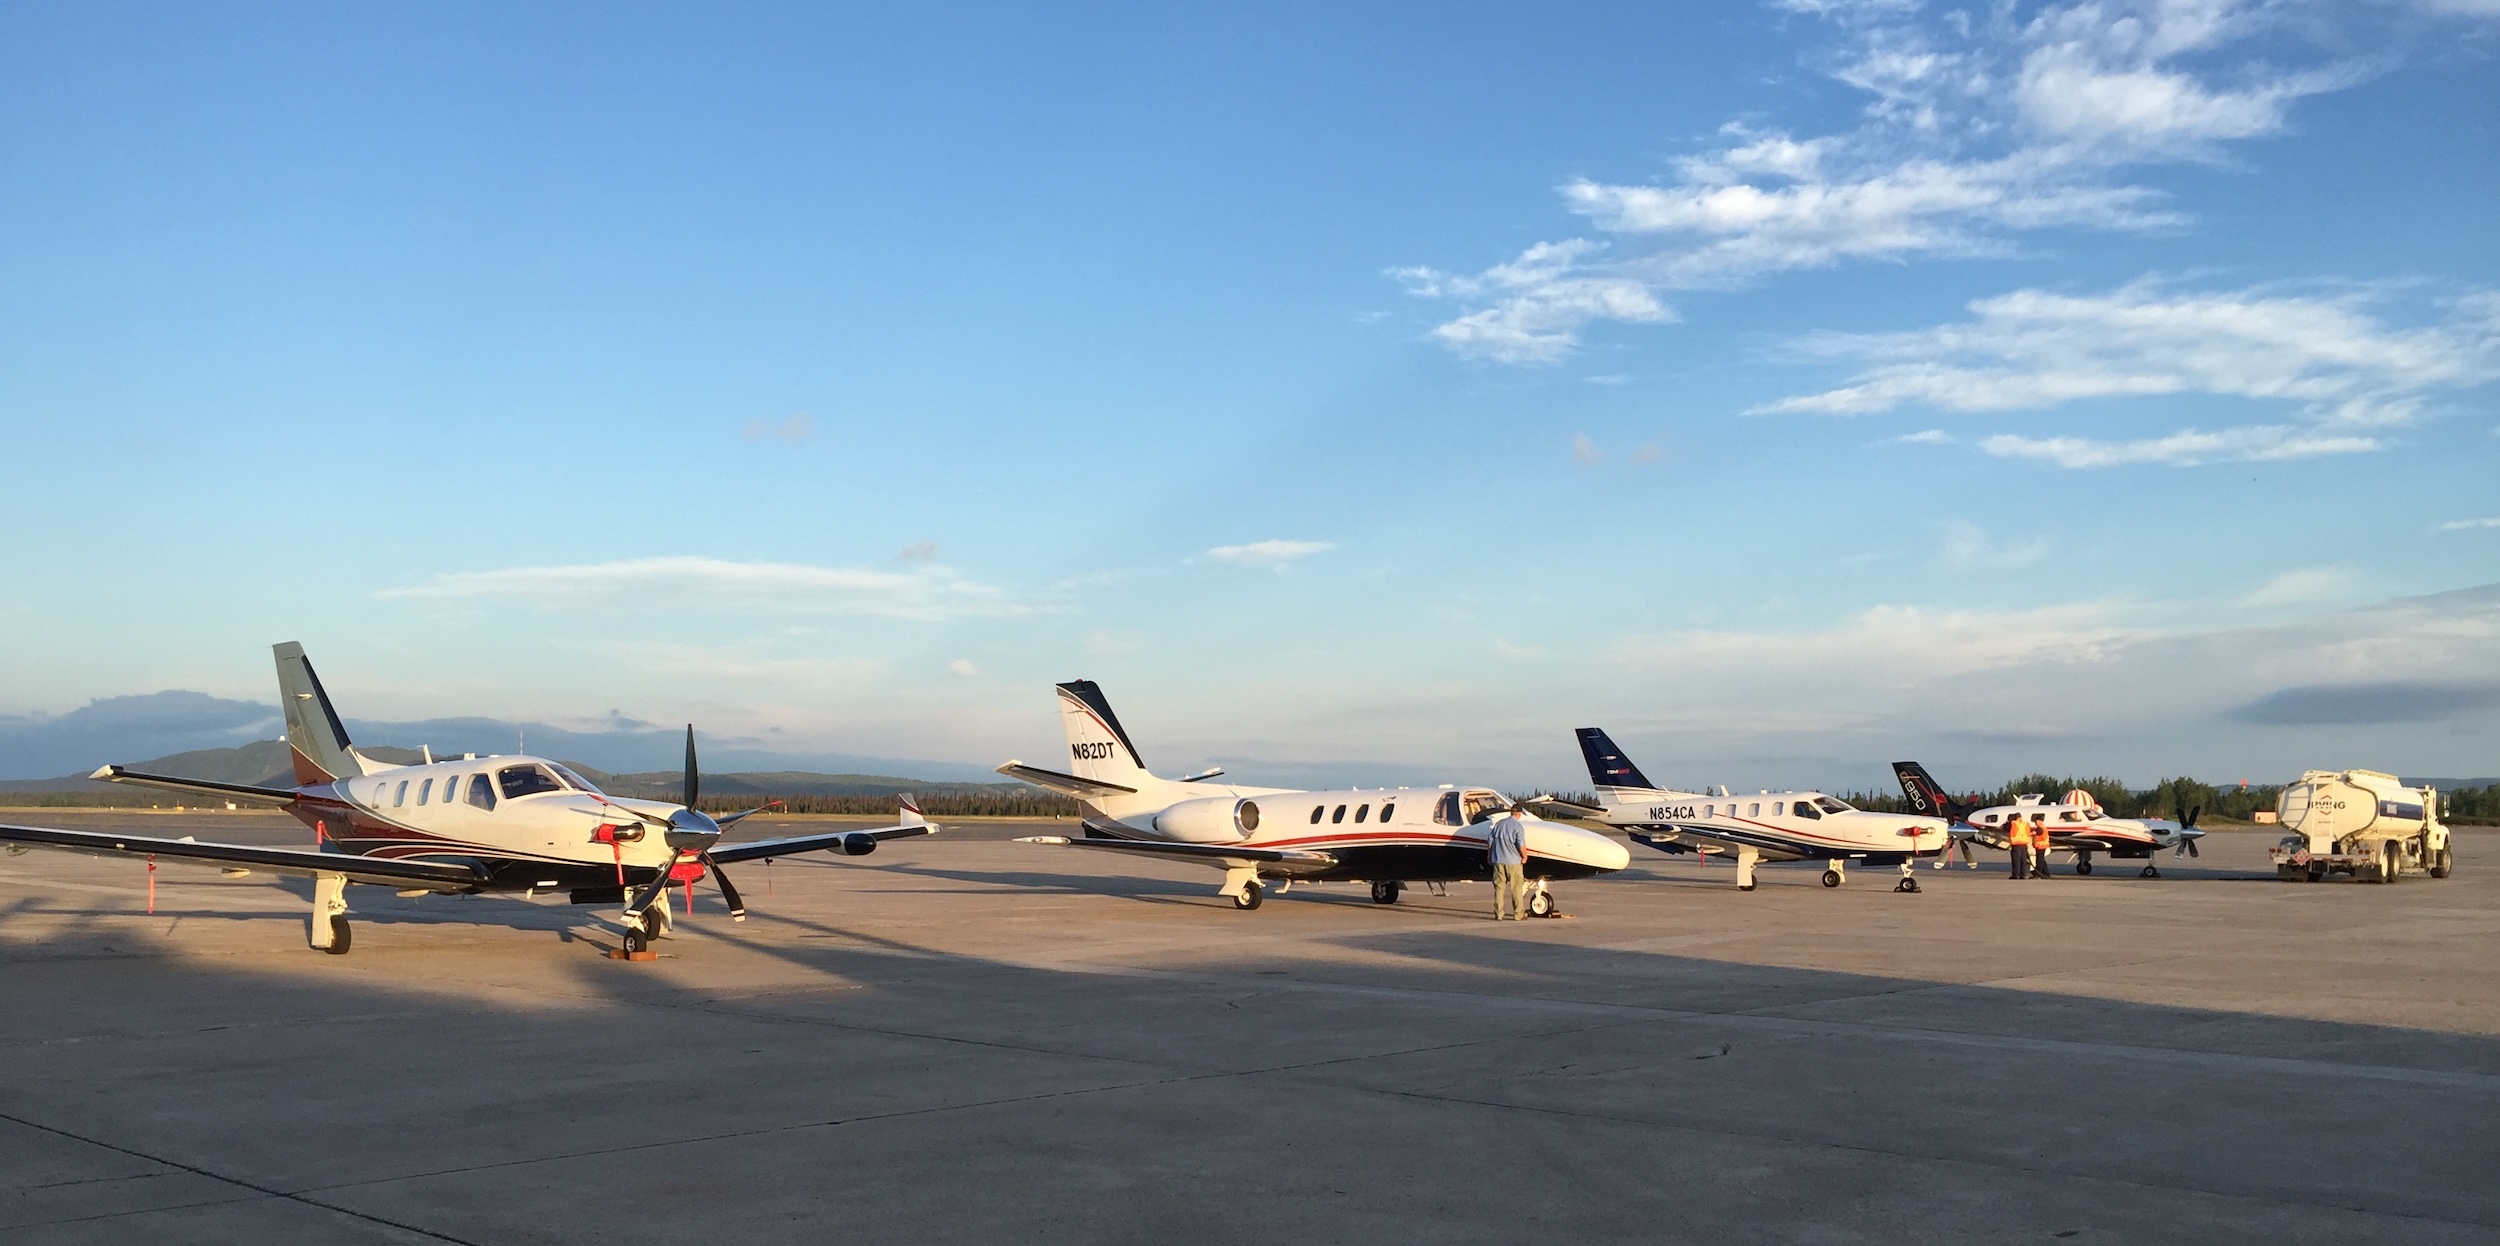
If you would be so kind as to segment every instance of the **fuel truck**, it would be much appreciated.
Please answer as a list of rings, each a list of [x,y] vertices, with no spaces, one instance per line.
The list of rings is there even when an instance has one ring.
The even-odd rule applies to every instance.
[[[2281,881],[2319,881],[2331,873],[2345,873],[2364,881],[2391,883],[2409,872],[2423,872],[2434,878],[2447,878],[2454,868],[2449,833],[2438,817],[2438,793],[2430,787],[2408,788],[2394,775],[2366,770],[2308,771],[2282,791],[2276,808],[2286,835],[2269,853]]]

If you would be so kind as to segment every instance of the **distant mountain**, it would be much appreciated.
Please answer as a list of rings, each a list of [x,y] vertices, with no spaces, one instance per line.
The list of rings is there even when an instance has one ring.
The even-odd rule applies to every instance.
[[[716,773],[708,770],[701,777],[706,796],[890,796],[904,792],[927,794],[995,794],[1028,790],[1021,784],[994,780],[984,783],[857,773],[826,773],[798,770]],[[193,750],[124,765],[141,772],[275,788],[294,786],[291,756],[282,738],[220,749]],[[561,760],[613,795],[670,798],[682,789],[682,768],[617,774],[558,755]],[[169,798],[160,794],[141,799],[146,789],[92,781],[83,772],[47,778],[0,780],[0,799],[12,794],[28,795],[61,794],[102,796],[125,792],[141,803]],[[415,749],[358,745],[372,759],[404,765],[421,761],[424,754]],[[438,758],[459,755],[440,750]]]
[[[286,770],[279,715],[275,705],[219,698],[196,692],[170,691],[140,696],[106,698],[61,715],[0,715],[0,781],[82,775],[107,762],[135,765],[140,758],[156,759],[261,746],[275,749],[276,762],[254,777],[199,774],[192,776],[247,783]],[[683,730],[623,720],[613,730],[579,731],[542,724],[475,717],[399,722],[347,719],[348,733],[368,755],[381,759],[387,749],[430,746],[436,755],[517,753],[576,760],[604,770],[627,773],[679,768],[683,760]],[[997,781],[986,766],[971,763],[816,752],[779,746],[764,738],[707,736],[697,729],[705,768],[728,771],[798,771],[837,774],[913,774],[937,781],[980,783]]]

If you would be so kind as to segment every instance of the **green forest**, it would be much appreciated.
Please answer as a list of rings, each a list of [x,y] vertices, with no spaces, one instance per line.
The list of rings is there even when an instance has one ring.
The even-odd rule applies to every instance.
[[[2188,810],[2201,810],[2201,819],[2249,823],[2257,810],[2275,810],[2282,784],[2214,786],[2188,777],[2169,778],[2146,789],[2133,789],[2110,777],[2073,778],[2034,773],[2021,777],[1994,790],[1961,795],[1956,798],[1978,807],[2009,804],[2020,794],[2038,794],[2053,803],[2075,788],[2090,792],[2109,816],[2181,819]],[[2442,820],[2457,825],[2500,825],[2500,785],[2454,789],[2441,793]],[[1843,799],[1862,809],[1884,812],[1907,812],[1907,803],[1899,792],[1847,793]]]

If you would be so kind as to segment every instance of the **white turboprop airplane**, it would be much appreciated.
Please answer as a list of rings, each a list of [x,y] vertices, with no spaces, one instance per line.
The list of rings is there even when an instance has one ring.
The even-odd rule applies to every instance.
[[[1634,839],[1666,853],[1735,854],[1739,890],[1753,891],[1759,861],[1824,861],[1823,886],[1840,887],[1848,861],[1901,868],[1896,891],[1921,890],[1911,871],[1911,858],[1941,854],[1951,841],[1943,818],[1859,811],[1829,795],[1814,791],[1763,792],[1733,797],[1725,786],[1712,793],[1685,793],[1656,787],[1599,728],[1580,728],[1577,734],[1601,807],[1576,806],[1607,825],[1625,828]]]
[[[2201,856],[2197,843],[2204,833],[2194,827],[2202,808],[2191,808],[2183,820],[2114,818],[2104,813],[2096,798],[2082,788],[2069,791],[2057,804],[2048,804],[2041,794],[2018,795],[2014,804],[1979,808],[1952,800],[1918,762],[1895,762],[1896,775],[1913,810],[1931,812],[1962,824],[1990,847],[2006,848],[2004,833],[2010,818],[2039,816],[2051,835],[2051,851],[2070,851],[2077,875],[2091,875],[2093,855],[2147,861],[2138,876],[2149,879],[2161,877],[2151,858],[2163,848],[2177,856]]]
[[[664,892],[672,882],[691,886],[709,873],[736,921],[746,917],[740,897],[720,866],[826,850],[864,856],[885,839],[937,833],[905,796],[898,826],[718,845],[724,829],[757,809],[715,818],[693,808],[699,784],[692,727],[688,727],[683,802],[612,798],[556,761],[526,756],[474,756],[397,767],[365,757],[354,748],[299,643],[275,645],[278,679],[297,787],[278,789],[146,774],[107,764],[91,777],[219,798],[278,804],[314,830],[313,849],[272,848],[24,826],[0,826],[0,839],[14,854],[34,846],[214,865],[236,874],[259,870],[314,878],[311,946],[340,955],[351,946],[344,889],[350,883],[393,887],[401,894],[568,891],[575,904],[622,902],[625,951],[643,951],[670,923]]]
[[[1008,761],[996,772],[1078,799],[1083,812],[1084,837],[1034,836],[1023,842],[1113,850],[1200,862],[1226,872],[1220,892],[1242,910],[1259,908],[1270,880],[1282,895],[1297,881],[1368,881],[1374,903],[1396,903],[1405,884],[1488,879],[1486,825],[1516,805],[1491,788],[1293,790],[1207,783],[1220,769],[1174,781],[1150,774],[1095,682],[1082,680],[1057,685],[1073,774]],[[1629,865],[1629,851],[1605,835],[1523,815],[1531,912],[1540,917],[1556,913],[1548,882],[1617,871]]]

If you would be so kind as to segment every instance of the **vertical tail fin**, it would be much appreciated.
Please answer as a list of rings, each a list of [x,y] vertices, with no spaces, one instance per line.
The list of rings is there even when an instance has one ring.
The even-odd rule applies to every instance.
[[[287,642],[274,646],[281,704],[298,784],[308,786],[330,782],[341,777],[366,773],[340,720],[299,643]]]
[[[1088,679],[1057,684],[1067,742],[1070,750],[1071,772],[1079,777],[1141,790],[1153,780],[1097,685]]]
[[[1601,789],[1614,788],[1632,788],[1659,790],[1623,753],[1600,728],[1584,727],[1576,731],[1592,783]]]
[[[1912,761],[1894,763],[1895,773],[1913,813],[1965,822],[1973,809],[1952,799],[1918,762]]]

